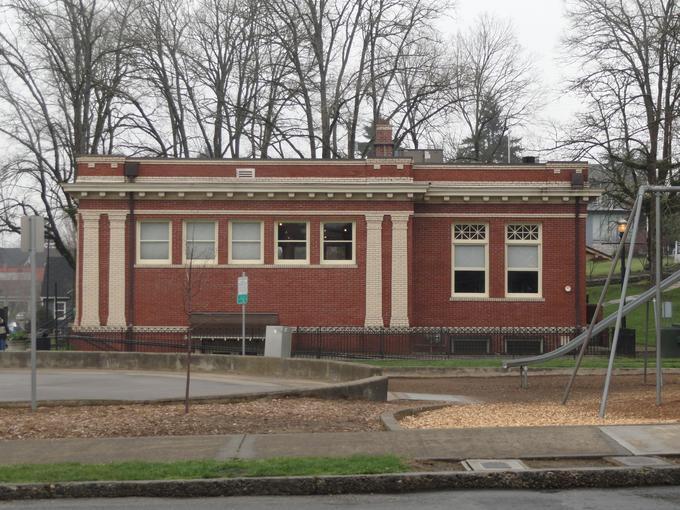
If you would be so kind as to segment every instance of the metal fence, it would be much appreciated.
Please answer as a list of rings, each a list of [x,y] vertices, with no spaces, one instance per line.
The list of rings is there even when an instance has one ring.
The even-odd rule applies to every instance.
[[[465,357],[503,356],[507,357],[532,355],[551,351],[566,343],[576,336],[579,330],[559,328],[499,328],[495,329],[413,328],[295,328],[292,340],[292,357],[312,358],[369,359],[439,359]],[[85,334],[72,332],[62,337],[47,339],[38,343],[38,349],[133,352],[187,352],[187,340],[183,332],[127,332],[100,334]],[[242,354],[242,338],[235,336],[191,336],[191,352],[206,354]],[[592,339],[585,354],[591,355],[609,355],[611,346],[610,331]],[[247,355],[264,355],[264,337],[246,336],[245,351]],[[635,356],[635,339],[621,337],[616,355]]]
[[[186,352],[188,347],[186,338],[180,333],[142,333],[136,332],[132,335],[124,333],[111,333],[107,335],[79,334],[72,333],[51,343],[51,348],[58,350],[99,351],[120,352],[155,352],[159,353]],[[234,337],[203,337],[193,336],[190,341],[192,353],[209,354],[242,354],[242,339]],[[258,337],[245,337],[245,351],[247,355],[264,355],[264,338]]]
[[[495,329],[413,328],[396,329],[336,328],[297,328],[293,336],[293,354],[298,357],[359,359],[364,358],[398,358],[437,359],[470,356],[480,357],[498,355],[507,357],[533,355],[551,351],[567,343],[578,334],[581,330],[557,328],[499,328]],[[592,355],[609,355],[611,342],[609,334],[592,339],[585,354]],[[620,342],[617,350],[619,355],[635,356],[634,338],[632,342]]]

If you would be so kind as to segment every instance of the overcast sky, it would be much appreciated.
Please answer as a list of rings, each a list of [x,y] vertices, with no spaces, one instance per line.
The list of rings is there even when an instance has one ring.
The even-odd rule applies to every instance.
[[[451,23],[457,27],[469,27],[480,14],[489,13],[501,19],[510,20],[519,41],[533,58],[538,81],[545,86],[545,108],[540,112],[536,126],[527,126],[526,133],[521,133],[525,138],[527,147],[538,143],[544,147],[552,140],[545,128],[552,122],[567,123],[578,109],[578,100],[563,93],[565,81],[569,78],[569,71],[562,58],[565,54],[560,42],[569,27],[565,16],[566,0],[455,0],[454,18]],[[452,26],[450,30],[443,28],[447,33],[453,33],[456,29]]]

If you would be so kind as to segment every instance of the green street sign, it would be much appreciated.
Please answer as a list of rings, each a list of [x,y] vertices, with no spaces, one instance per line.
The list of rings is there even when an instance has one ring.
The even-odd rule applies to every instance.
[[[237,296],[237,304],[242,305],[244,305],[248,303],[248,295],[246,294],[241,294]]]

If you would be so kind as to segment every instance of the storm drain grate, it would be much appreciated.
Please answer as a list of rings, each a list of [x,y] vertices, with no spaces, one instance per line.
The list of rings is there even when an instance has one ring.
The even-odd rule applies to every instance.
[[[469,459],[462,462],[467,470],[472,471],[486,471],[525,470],[529,468],[519,459]]]

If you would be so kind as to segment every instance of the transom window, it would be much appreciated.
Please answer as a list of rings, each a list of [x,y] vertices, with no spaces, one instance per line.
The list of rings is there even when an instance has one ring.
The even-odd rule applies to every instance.
[[[352,263],[355,257],[354,238],[354,222],[329,222],[327,223],[322,223],[322,257],[321,261],[324,263]]]
[[[475,296],[488,296],[488,225],[481,223],[473,224],[453,224],[453,234],[452,257],[453,263],[452,280],[452,295]]]
[[[506,291],[508,295],[528,295],[537,296],[541,294],[541,226],[537,224],[507,224],[506,229]]]
[[[170,263],[170,221],[148,220],[138,222],[138,262],[145,263]]]
[[[255,221],[252,222],[242,221],[231,222],[230,229],[230,236],[231,240],[229,254],[229,261],[235,263],[263,263],[263,252],[262,248],[263,244],[262,235],[263,234],[262,223]]]
[[[540,229],[538,224],[509,224],[507,227],[507,241],[539,241],[540,237]]]
[[[295,263],[302,264],[308,262],[308,224],[305,222],[278,222],[276,230],[276,262]]]
[[[211,221],[187,221],[185,224],[185,261],[199,261],[205,263],[216,262],[216,246],[215,237],[216,223]]]

